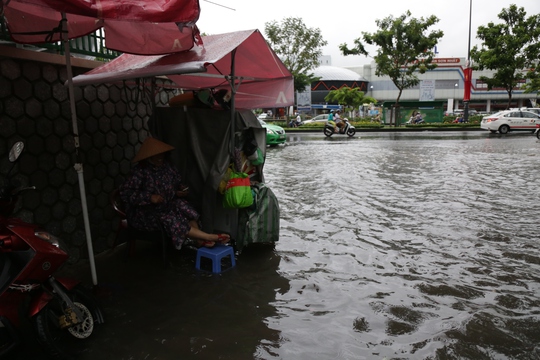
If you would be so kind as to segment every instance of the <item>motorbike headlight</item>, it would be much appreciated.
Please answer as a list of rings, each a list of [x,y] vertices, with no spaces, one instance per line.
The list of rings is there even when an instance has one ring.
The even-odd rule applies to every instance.
[[[43,231],[35,231],[35,236],[49,243],[66,252],[68,252],[68,249],[62,241],[61,239],[47,232]]]

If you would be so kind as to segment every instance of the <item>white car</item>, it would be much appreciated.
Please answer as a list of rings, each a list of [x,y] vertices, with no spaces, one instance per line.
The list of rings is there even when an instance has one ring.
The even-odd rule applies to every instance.
[[[537,114],[540,115],[540,108],[522,108],[519,110],[525,111],[529,111]]]
[[[320,114],[322,115],[318,115],[311,119],[303,121],[303,125],[315,123],[324,125],[328,120],[328,114]]]
[[[463,116],[464,114],[464,109],[455,109],[455,110],[447,112],[445,112],[445,116]],[[478,111],[475,109],[469,109],[468,115],[470,116],[474,116],[478,115]]]
[[[261,120],[266,120],[268,118],[268,114],[266,113],[261,113],[260,115],[259,113],[258,119]]]
[[[498,132],[502,134],[506,134],[510,131],[529,131],[534,132],[537,124],[540,124],[540,116],[530,111],[512,110],[506,110],[490,115],[484,116],[481,122],[481,128],[489,131],[492,133]]]

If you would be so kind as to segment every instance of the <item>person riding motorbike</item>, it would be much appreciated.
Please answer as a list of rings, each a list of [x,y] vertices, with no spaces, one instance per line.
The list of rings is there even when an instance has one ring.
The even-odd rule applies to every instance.
[[[299,113],[295,112],[294,114],[295,118],[290,121],[288,125],[292,128],[298,127],[302,125],[302,122],[301,117]]]
[[[295,118],[296,127],[298,127],[302,125],[302,121],[301,117],[299,113],[296,113],[296,120]]]
[[[331,110],[328,116],[327,121],[332,121],[333,123],[334,119],[334,110]]]
[[[345,125],[345,124],[340,115],[340,110],[336,110],[334,117],[334,121],[336,125],[335,130],[335,132],[342,131],[342,130]]]

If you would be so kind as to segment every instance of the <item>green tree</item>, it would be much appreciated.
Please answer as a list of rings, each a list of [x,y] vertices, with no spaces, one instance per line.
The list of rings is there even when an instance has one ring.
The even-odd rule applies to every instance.
[[[540,55],[540,15],[533,15],[527,18],[523,7],[519,8],[513,4],[508,8],[503,8],[498,16],[503,22],[499,24],[489,23],[485,26],[480,26],[477,31],[477,38],[482,40],[481,47],[475,46],[471,51],[471,58],[476,62],[472,68],[482,70],[487,69],[495,71],[492,77],[481,76],[480,79],[486,83],[489,90],[496,87],[503,87],[508,92],[508,109],[511,105],[513,89],[528,76],[531,81],[531,91],[534,91],[535,84],[538,91],[538,76],[537,69],[532,67],[537,66]]]
[[[343,105],[351,110],[357,108],[361,105],[365,103],[376,103],[377,101],[373,98],[364,96],[365,94],[357,88],[343,87],[336,90],[331,90],[325,98],[326,101]]]
[[[265,23],[265,33],[268,41],[275,52],[294,76],[294,82],[295,90],[302,91],[313,82],[317,80],[314,76],[311,70],[319,66],[319,58],[322,54],[322,47],[328,44],[323,38],[321,34],[321,30],[317,28],[308,28],[303,22],[301,18],[290,17],[285,19],[280,23],[274,21]]]
[[[377,53],[374,57],[377,76],[389,76],[392,81],[399,91],[396,101],[396,107],[404,90],[420,83],[417,73],[424,73],[428,70],[434,69],[437,65],[431,62],[434,56],[433,49],[443,35],[441,30],[428,32],[428,29],[440,20],[433,15],[426,19],[422,18],[418,19],[411,17],[411,12],[407,11],[406,13],[398,17],[389,16],[381,20],[375,20],[379,30],[373,33],[362,32],[362,38],[357,38],[354,42],[355,46],[351,49],[345,44],[340,44],[340,49],[343,55],[368,55],[364,45],[365,44],[378,46]]]
[[[540,62],[539,62],[532,68],[527,72],[526,77],[528,81],[524,89],[526,93],[530,93],[535,92],[537,93],[537,97],[540,90]]]

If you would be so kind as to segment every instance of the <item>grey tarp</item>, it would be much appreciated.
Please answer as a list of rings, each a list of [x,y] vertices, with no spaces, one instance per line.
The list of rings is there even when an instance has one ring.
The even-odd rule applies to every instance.
[[[252,186],[252,191],[254,194],[254,204],[248,208],[239,210],[239,222],[238,235],[236,239],[236,243],[237,249],[241,250],[245,246],[254,243],[273,243],[279,240],[280,224],[280,212],[278,200],[272,190],[262,183]]]
[[[231,154],[230,141],[231,118],[230,111],[199,108],[167,107],[156,107],[154,116],[149,123],[150,130],[155,137],[176,147],[172,154],[172,160],[182,174],[183,179],[190,187],[190,200],[200,212],[203,229],[208,232],[229,232],[234,239],[237,235],[238,223],[238,209],[225,209],[222,205],[222,195],[218,192],[219,184],[232,160]],[[251,110],[237,110],[234,117],[235,141],[237,148],[242,149],[242,136],[247,130],[252,132],[263,153],[266,146],[266,130],[262,127]],[[264,182],[262,164],[258,169],[258,181]]]

